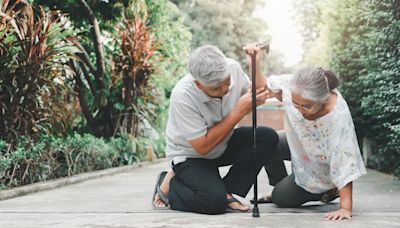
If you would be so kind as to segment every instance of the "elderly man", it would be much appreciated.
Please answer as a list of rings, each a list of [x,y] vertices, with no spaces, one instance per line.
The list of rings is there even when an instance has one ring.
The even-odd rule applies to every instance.
[[[169,117],[166,131],[167,141],[166,154],[171,160],[172,171],[160,173],[153,198],[153,207],[158,208],[165,208],[169,206],[172,209],[207,214],[217,214],[224,213],[227,209],[241,211],[248,211],[250,206],[240,203],[232,194],[245,197],[251,187],[261,168],[271,156],[275,149],[278,139],[276,132],[269,127],[257,127],[257,161],[254,161],[254,155],[252,151],[252,127],[246,127],[236,128],[237,124],[247,113],[251,112],[251,91],[249,87],[249,80],[238,63],[228,58],[215,46],[206,45],[194,50],[190,56],[188,66],[190,73],[180,80],[173,89],[170,101]],[[268,91],[264,89],[265,79],[258,73],[257,84],[257,105],[263,104],[265,99],[269,97]],[[217,167],[231,165],[227,175],[221,178]]]

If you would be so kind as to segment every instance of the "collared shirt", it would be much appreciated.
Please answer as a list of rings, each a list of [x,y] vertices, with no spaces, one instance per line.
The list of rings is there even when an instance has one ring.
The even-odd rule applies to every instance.
[[[201,155],[194,150],[189,141],[199,138],[207,134],[208,129],[215,125],[231,112],[241,96],[247,91],[249,80],[247,76],[243,71],[239,63],[231,59],[227,59],[228,69],[230,76],[230,85],[229,92],[220,99],[211,97],[198,88],[194,82],[193,76],[188,74],[177,83],[172,92],[170,102],[169,116],[166,129],[166,156],[172,159],[175,165],[186,160],[186,158],[197,158],[214,159],[220,157],[226,149],[228,141],[232,135],[233,130],[227,134],[223,141],[216,146],[206,155]]]
[[[350,111],[346,102],[339,91],[335,89],[333,92],[337,94],[337,100],[333,109],[327,114],[315,120],[307,120],[303,116],[293,105],[291,93],[289,89],[289,83],[292,75],[282,75],[268,77],[268,87],[273,90],[282,90],[282,99],[286,110],[285,131],[291,155],[292,166],[292,170],[295,176],[295,181],[297,185],[312,193],[323,193],[335,187],[339,189],[343,188],[346,184],[365,174],[366,170],[361,155]]]

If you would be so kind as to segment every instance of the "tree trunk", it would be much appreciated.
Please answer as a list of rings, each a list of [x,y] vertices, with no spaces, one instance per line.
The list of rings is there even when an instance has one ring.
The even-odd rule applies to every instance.
[[[96,59],[96,63],[97,69],[94,75],[99,84],[100,90],[104,89],[105,88],[103,79],[105,70],[104,67],[104,55],[103,46],[101,40],[101,34],[99,24],[97,19],[94,13],[88,4],[85,0],[79,0],[80,3],[82,7],[86,17],[91,25],[92,25],[91,32],[92,30],[93,42],[95,47]]]

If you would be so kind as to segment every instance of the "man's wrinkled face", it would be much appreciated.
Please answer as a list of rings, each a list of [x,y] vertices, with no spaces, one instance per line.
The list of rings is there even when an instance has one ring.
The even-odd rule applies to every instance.
[[[228,77],[216,85],[211,86],[207,86],[200,83],[201,82],[195,81],[195,82],[199,89],[200,89],[208,95],[208,96],[213,97],[222,97],[228,93],[230,85],[231,85],[231,78],[229,75]]]

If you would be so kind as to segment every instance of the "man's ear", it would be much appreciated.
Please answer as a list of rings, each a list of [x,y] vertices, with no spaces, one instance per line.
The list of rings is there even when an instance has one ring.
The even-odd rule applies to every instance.
[[[202,89],[202,85],[203,86],[199,81],[195,80],[194,81],[194,82],[199,89]]]

